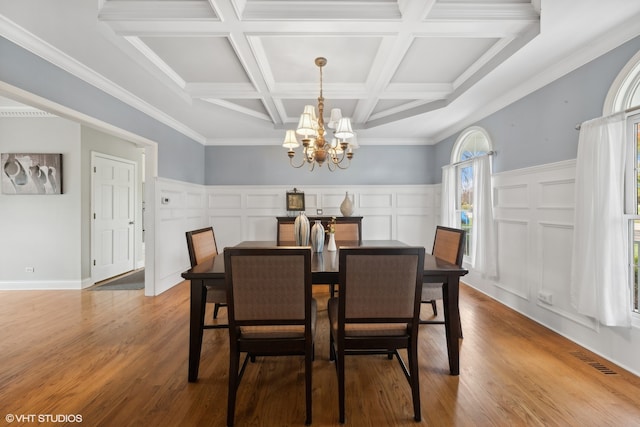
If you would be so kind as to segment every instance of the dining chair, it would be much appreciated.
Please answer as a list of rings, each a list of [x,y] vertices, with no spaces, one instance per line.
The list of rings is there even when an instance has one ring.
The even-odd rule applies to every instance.
[[[277,245],[284,245],[295,246],[295,240],[294,229],[295,227],[293,222],[278,222],[277,235]]]
[[[361,222],[337,222],[335,225],[335,237],[336,241],[356,241],[361,244],[362,240],[362,235]]]
[[[249,359],[254,360],[256,356],[304,355],[305,362],[306,425],[312,424],[312,364],[314,353],[314,339],[317,315],[317,302],[312,298],[311,251],[309,247],[280,247],[260,248],[236,247],[224,249],[225,273],[229,321],[229,342],[230,350],[227,425],[233,426],[237,391]],[[247,353],[241,366],[240,353]],[[265,379],[267,388],[269,379]]]
[[[410,385],[412,396],[415,421],[421,421],[419,377],[417,346],[421,292],[424,262],[424,247],[341,247],[339,253],[339,296],[328,301],[328,314],[330,326],[330,359],[335,360],[338,379],[339,423],[345,423],[345,355],[386,354],[391,359],[395,355]],[[408,368],[400,353],[398,349],[407,349]]]
[[[214,231],[212,227],[208,227],[186,232],[187,245],[191,268],[207,259],[213,258],[218,254]],[[217,319],[219,308],[227,306],[226,301],[226,289],[210,286],[206,286],[206,302],[214,304],[213,318]],[[227,328],[226,324],[214,325],[214,327]]]
[[[437,258],[458,266],[462,265],[466,232],[460,229],[441,226],[437,226],[433,246],[432,254]],[[437,316],[437,309],[436,300],[443,299],[443,284],[439,283],[423,283],[421,298],[421,303],[426,303],[431,305],[434,315]],[[435,320],[421,320],[421,324],[445,324],[445,321]]]

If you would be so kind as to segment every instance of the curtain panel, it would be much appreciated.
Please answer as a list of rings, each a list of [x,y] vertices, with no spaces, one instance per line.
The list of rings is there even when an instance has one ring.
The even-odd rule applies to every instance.
[[[471,249],[473,251],[474,269],[480,273],[483,278],[492,279],[497,279],[498,275],[497,258],[497,229],[494,217],[491,176],[491,161],[490,156],[486,155],[474,158],[472,163],[473,167],[473,181],[474,187],[472,241],[473,245]]]
[[[441,217],[440,222],[442,226],[453,227],[457,227],[456,212],[456,184],[457,180],[456,173],[456,167],[452,165],[447,165],[442,168],[441,202]]]
[[[577,157],[575,191],[576,195],[572,268],[570,289],[572,306],[581,314],[594,318],[605,326],[631,327],[631,292],[629,287],[628,252],[628,226],[624,214],[624,205],[625,164],[628,147],[625,136],[625,115],[621,113],[592,120],[581,124]]]

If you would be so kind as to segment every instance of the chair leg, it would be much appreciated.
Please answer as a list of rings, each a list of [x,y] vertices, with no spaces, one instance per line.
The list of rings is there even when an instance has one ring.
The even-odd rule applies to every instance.
[[[338,387],[339,409],[339,421],[341,424],[345,424],[345,375],[344,360],[345,356],[344,353],[344,349],[338,349],[337,352],[336,365],[338,376]]]
[[[437,316],[437,307],[436,300],[429,300],[431,301],[427,301],[431,304],[434,315],[435,316]]]
[[[305,355],[305,382],[306,404],[306,416],[305,425],[311,425],[312,421],[312,371],[313,351],[314,353],[313,345],[310,345],[311,349],[307,348],[307,352]]]
[[[335,361],[336,359],[336,357],[334,345],[334,339],[330,329],[329,334],[330,341],[329,352],[330,350],[329,359],[331,361]]]
[[[229,376],[228,398],[227,419],[227,426],[233,426],[234,421],[236,398],[237,391],[239,383],[239,377],[238,373],[240,356],[239,353],[235,353],[230,349]]]
[[[410,375],[410,385],[412,393],[413,404],[414,408],[414,419],[417,423],[421,421],[420,395],[419,378],[419,374],[417,350],[417,341],[408,350],[409,367]]]
[[[220,307],[220,305],[219,303],[215,303],[214,307],[213,318],[216,319],[217,319],[218,312]]]

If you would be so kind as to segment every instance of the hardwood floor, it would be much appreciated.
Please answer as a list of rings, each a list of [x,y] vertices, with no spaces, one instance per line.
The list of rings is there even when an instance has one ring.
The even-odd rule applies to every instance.
[[[143,297],[143,291],[0,291],[0,413],[1,425],[8,425],[6,415],[23,416],[49,414],[56,416],[80,415],[85,426],[224,426],[226,419],[228,348],[227,330],[205,330],[199,382],[187,383],[189,288],[185,282],[157,297]],[[443,326],[422,325],[419,354],[423,426],[640,426],[640,379],[464,285],[460,300],[464,337],[461,341],[461,376],[449,376]],[[249,365],[239,389],[236,425],[273,426],[304,425],[304,381],[302,357],[261,358]],[[346,359],[347,426],[413,426],[410,389],[396,361],[382,356],[359,356]],[[316,294],[320,307],[313,378],[313,426],[339,426],[334,365],[328,361],[327,291],[320,287]],[[34,425],[15,421],[11,425]],[[425,316],[431,309],[425,304]]]

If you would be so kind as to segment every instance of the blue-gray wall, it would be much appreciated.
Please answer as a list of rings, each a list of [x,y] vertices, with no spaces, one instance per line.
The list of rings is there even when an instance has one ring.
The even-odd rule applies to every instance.
[[[288,185],[292,186],[311,185],[342,184],[363,185],[408,184],[429,184],[439,179],[440,171],[433,166],[433,146],[362,146],[356,150],[350,166],[347,170],[329,171],[326,164],[310,173],[307,165],[297,169],[290,166],[286,148],[279,146],[208,146],[205,151],[206,157],[205,185]],[[294,161],[299,164],[302,158],[299,151]]]
[[[577,158],[579,132],[574,128],[580,123],[601,116],[605,99],[612,83],[626,63],[640,50],[640,36],[628,42],[480,121],[475,124],[484,128],[490,136],[497,154],[493,160],[493,172],[501,172]],[[454,144],[460,133],[457,133],[436,145],[434,163],[440,167],[450,162],[450,154]],[[439,176],[436,182],[442,182]]]
[[[19,88],[120,128],[149,139],[158,143],[158,176],[201,185],[204,181],[204,147],[199,143],[189,138],[166,125],[133,108],[121,101],[20,47],[0,36],[0,80]]]

